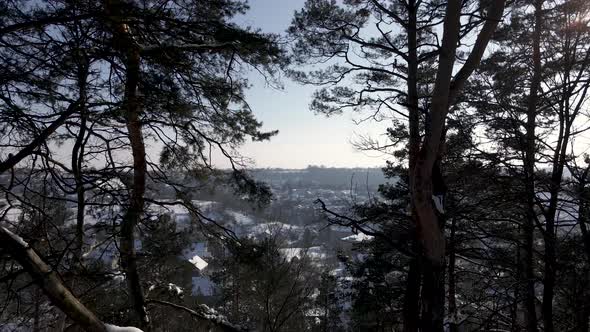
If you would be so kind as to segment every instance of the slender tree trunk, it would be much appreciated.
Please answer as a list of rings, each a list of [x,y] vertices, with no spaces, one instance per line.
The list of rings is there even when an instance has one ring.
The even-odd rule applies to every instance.
[[[142,124],[140,119],[141,105],[137,93],[140,77],[140,50],[132,35],[129,26],[123,21],[121,7],[124,3],[114,0],[105,2],[105,8],[113,26],[115,48],[121,53],[125,67],[125,89],[123,107],[126,117],[126,125],[133,158],[133,179],[129,205],[121,223],[120,241],[121,263],[122,267],[125,272],[133,309],[136,317],[142,327],[147,328],[149,324],[149,318],[146,307],[145,298],[137,266],[137,254],[135,248],[135,228],[139,224],[144,208],[144,200],[147,166],[145,152],[145,146],[143,141]]]
[[[407,105],[409,112],[409,169],[411,174],[415,167],[420,147],[420,136],[419,127],[420,117],[418,91],[418,66],[417,43],[417,9],[415,0],[408,0],[408,25],[407,32],[408,54],[408,71],[407,90],[408,96]]]
[[[575,322],[576,323],[575,328],[571,331],[578,332],[588,332],[590,327],[590,323],[589,319],[590,313],[589,299],[590,295],[589,288],[589,282],[590,270],[587,264],[584,269],[583,274],[576,287],[576,289],[579,291],[574,294],[574,298]]]
[[[590,284],[590,233],[588,230],[587,223],[590,222],[590,190],[586,186],[586,178],[590,169],[586,169],[579,185],[578,194],[578,221],[582,234],[584,247],[586,254],[586,279],[587,283],[583,295],[579,297],[580,303],[578,309],[577,320],[577,331],[583,332],[587,332],[589,329],[590,305],[590,291],[588,288],[588,284]]]
[[[127,58],[127,77],[125,105],[128,135],[131,146],[133,158],[133,169],[134,173],[131,193],[130,204],[122,221],[121,228],[121,262],[125,272],[133,306],[136,314],[140,320],[142,326],[147,327],[149,320],[145,304],[145,299],[137,266],[137,256],[135,248],[135,227],[139,224],[144,208],[145,180],[147,169],[141,122],[139,117],[140,107],[136,94],[139,77],[139,52],[133,52]]]
[[[79,131],[72,150],[72,156],[71,165],[75,183],[77,199],[76,232],[75,265],[82,265],[82,260],[84,241],[84,229],[85,205],[85,192],[84,183],[82,175],[82,170],[84,151],[84,144],[86,133],[87,118],[86,107],[87,94],[86,91],[86,84],[88,73],[88,65],[84,54],[79,54],[78,84],[80,93],[80,124]]]
[[[519,288],[518,293],[521,298],[518,302],[522,301],[518,310],[520,318],[519,319],[519,325],[522,325],[526,331],[537,331],[537,325],[535,291],[535,279],[533,271],[533,238],[534,226],[529,212],[524,224],[521,228],[521,235],[522,241],[519,256],[521,260],[519,269],[520,273],[519,280]]]
[[[557,249],[556,217],[558,209],[559,198],[562,188],[562,181],[567,155],[567,149],[570,142],[571,134],[571,127],[579,108],[575,106],[572,108],[570,101],[573,91],[570,78],[570,74],[575,60],[570,56],[573,50],[570,45],[570,39],[569,32],[566,32],[566,36],[564,39],[563,62],[564,63],[561,101],[558,109],[559,125],[559,131],[552,164],[552,173],[550,185],[549,205],[545,214],[546,224],[546,231],[544,235],[545,251],[544,289],[543,300],[543,313],[545,328],[546,331],[553,331],[553,300],[557,269],[556,253]],[[585,89],[582,94],[583,98],[586,93]]]
[[[584,248],[586,252],[586,257],[587,263],[590,267],[590,233],[586,224],[590,222],[590,189],[586,188],[587,183],[585,177],[587,176],[589,169],[587,169],[579,185],[578,192],[578,223],[580,227],[583,239]]]
[[[34,314],[33,331],[35,332],[39,332],[41,331],[40,326],[40,303],[41,301],[39,291],[36,287],[34,293],[34,299],[35,303],[34,308]]]
[[[523,287],[521,287],[522,283],[522,261],[521,256],[523,252],[522,239],[522,234],[524,234],[520,226],[518,229],[518,236],[519,240],[516,252],[516,258],[515,262],[516,270],[515,280],[517,281],[517,287],[514,287],[513,298],[511,305],[511,332],[521,332],[521,322],[525,320],[521,318],[522,314],[521,307],[521,291]]]
[[[87,115],[86,111],[87,95],[88,62],[85,54],[81,52],[77,52],[78,73],[79,104],[80,126],[72,151],[71,169],[74,177],[77,200],[76,227],[75,242],[73,262],[72,266],[74,271],[80,271],[82,266],[84,239],[85,194],[82,172],[82,168],[84,151],[84,145],[86,133]],[[65,313],[60,313],[58,321],[58,330],[62,331],[66,328],[67,316]],[[65,281],[66,285],[72,290],[74,290],[76,275]]]
[[[408,0],[408,21],[407,32],[408,54],[408,69],[407,92],[408,94],[407,105],[409,113],[409,167],[410,181],[412,181],[411,173],[413,174],[418,156],[420,145],[420,137],[419,126],[420,118],[418,98],[418,66],[417,43],[417,8],[415,0]],[[416,256],[411,258],[406,284],[406,289],[404,297],[403,312],[403,332],[417,332],[419,327],[420,315],[420,289],[422,278],[421,255],[420,245],[417,243],[414,244]],[[413,219],[417,218],[416,212],[413,203],[411,203],[411,213]],[[416,220],[413,221],[417,224]]]
[[[536,217],[535,206],[536,197],[535,186],[535,163],[536,141],[535,131],[536,125],[536,116],[541,77],[540,42],[540,34],[542,14],[541,12],[542,8],[543,0],[535,0],[535,24],[532,43],[533,43],[533,75],[530,88],[527,113],[526,133],[525,170],[526,217],[523,229],[523,245],[521,257],[522,270],[521,282],[523,282],[523,287],[521,293],[524,297],[524,311],[523,309],[525,329],[530,332],[537,332],[537,326],[535,284],[533,251],[534,239],[534,226]],[[552,330],[552,317],[546,317],[548,325],[544,328]],[[544,313],[546,309],[544,305],[543,309]],[[547,310],[551,313],[551,308]]]
[[[450,227],[449,247],[448,278],[448,303],[449,315],[451,318],[449,326],[449,332],[458,332],[458,325],[456,320],[458,319],[457,311],[456,298],[456,286],[455,263],[456,259],[455,252],[455,244],[456,222],[455,218],[453,218]]]

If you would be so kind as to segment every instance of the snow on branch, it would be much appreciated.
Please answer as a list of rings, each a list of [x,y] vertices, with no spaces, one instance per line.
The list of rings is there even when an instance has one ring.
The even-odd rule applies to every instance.
[[[219,313],[215,310],[201,303],[196,310],[180,305],[170,302],[159,300],[151,299],[146,302],[172,307],[177,309],[182,310],[188,313],[192,316],[199,320],[209,322],[220,329],[220,331],[227,332],[243,332],[248,331],[246,328],[233,324],[227,320],[225,316]]]

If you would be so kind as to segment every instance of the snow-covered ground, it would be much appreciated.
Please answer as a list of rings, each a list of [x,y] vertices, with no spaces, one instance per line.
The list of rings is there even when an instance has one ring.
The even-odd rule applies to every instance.
[[[321,246],[313,246],[315,247],[303,248],[284,248],[280,250],[283,255],[289,260],[291,260],[296,257],[300,259],[305,256],[311,258],[314,262],[319,262],[327,256],[323,247]]]

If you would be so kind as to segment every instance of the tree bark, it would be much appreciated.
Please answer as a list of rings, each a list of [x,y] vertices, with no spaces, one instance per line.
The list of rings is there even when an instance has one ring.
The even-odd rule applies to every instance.
[[[421,315],[421,327],[420,331],[427,332],[443,332],[444,317],[445,291],[445,264],[441,265],[437,262],[426,260],[424,265],[423,282],[421,301],[422,306]]]
[[[421,147],[415,168],[411,175],[411,181],[412,201],[415,207],[418,236],[424,250],[424,274],[422,294],[422,309],[421,326],[424,331],[442,331],[444,315],[444,276],[445,254],[445,239],[441,223],[432,202],[432,170],[439,151],[442,133],[447,112],[452,74],[459,34],[461,6],[461,0],[450,0],[447,5],[444,25],[443,40],[439,55],[439,61],[434,90],[431,98],[430,120]],[[439,289],[442,282],[443,286],[442,298]]]
[[[406,288],[404,296],[403,311],[403,332],[418,332],[420,315],[420,288],[422,280],[422,275],[421,258],[417,253],[417,256],[411,258],[406,284]]]
[[[439,59],[435,85],[431,100],[430,119],[425,137],[424,137],[411,179],[412,198],[417,214],[417,223],[418,233],[424,250],[425,256],[431,266],[444,266],[445,247],[444,238],[432,201],[432,170],[439,151],[442,133],[448,109],[449,93],[459,34],[461,6],[461,2],[457,0],[452,0],[448,2],[444,24],[443,42],[439,54]]]
[[[456,222],[453,217],[450,228],[449,248],[448,279],[448,302],[449,314],[451,318],[449,325],[449,332],[458,332],[458,325],[456,320],[458,317],[457,313],[456,296],[456,286],[455,263],[456,259],[455,250],[455,244]]]
[[[553,156],[549,195],[549,204],[545,212],[546,230],[544,234],[545,252],[544,288],[543,301],[543,311],[544,323],[547,331],[553,331],[553,305],[554,289],[556,284],[557,262],[556,254],[558,246],[556,228],[556,219],[560,194],[563,186],[562,180],[565,166],[567,161],[567,150],[570,143],[572,126],[579,111],[581,104],[573,105],[570,101],[574,90],[571,78],[572,69],[578,60],[575,57],[577,44],[571,45],[570,31],[567,30],[564,40],[562,77],[561,98],[558,110],[559,124],[559,131]],[[543,20],[542,13],[535,15],[535,19]],[[583,91],[581,100],[585,98],[587,87]],[[539,12],[543,9],[541,1],[540,8],[536,8]],[[585,66],[588,55],[581,66]],[[579,307],[580,312],[586,310]]]
[[[85,199],[85,189],[82,174],[82,170],[84,151],[84,144],[86,133],[87,116],[86,107],[87,96],[86,89],[86,84],[88,73],[88,65],[85,54],[78,54],[79,57],[78,80],[80,107],[80,126],[72,151],[72,158],[71,163],[75,184],[77,199],[76,232],[75,264],[79,266],[82,264],[82,260],[84,239],[84,235]]]
[[[521,279],[522,288],[520,293],[524,296],[524,311],[523,309],[525,329],[530,332],[537,332],[537,326],[535,286],[533,247],[534,242],[535,206],[536,197],[535,186],[535,163],[536,141],[535,131],[536,125],[536,115],[541,76],[540,43],[541,15],[543,0],[535,0],[535,24],[532,43],[533,51],[533,76],[531,82],[527,112],[525,162],[524,161],[525,173],[526,217],[523,229],[523,241],[521,269],[522,274]],[[552,317],[547,317],[545,329],[552,330]],[[544,299],[543,311],[551,312],[551,309],[546,308]],[[552,298],[552,294],[546,294]]]
[[[590,283],[590,233],[586,224],[590,221],[590,190],[586,187],[587,183],[586,180],[590,167],[585,170],[585,171],[580,181],[578,192],[578,222],[581,230],[585,252],[586,252],[586,269],[587,273],[585,282]],[[585,287],[584,295],[579,297],[581,303],[579,309],[578,307],[577,322],[578,327],[576,331],[587,332],[589,327],[590,305],[590,291],[588,291],[588,287]]]
[[[412,201],[415,207],[418,233],[425,255],[422,307],[422,324],[427,331],[442,331],[442,326],[444,315],[444,294],[445,244],[445,237],[443,231],[443,223],[436,211],[432,201],[433,166],[439,155],[439,150],[443,140],[443,131],[450,103],[454,101],[461,88],[479,63],[486,47],[502,15],[505,1],[501,0],[492,1],[488,8],[488,19],[477,38],[476,43],[465,64],[459,71],[453,82],[452,77],[459,37],[461,10],[461,1],[455,0],[449,0],[447,6],[445,16],[442,43],[439,53],[438,65],[434,88],[431,99],[430,115],[425,136],[421,145],[415,168],[410,176],[411,180]]]
[[[128,285],[131,295],[131,299],[136,313],[140,319],[142,326],[149,324],[149,318],[145,306],[145,299],[139,274],[137,268],[137,256],[135,248],[135,228],[140,221],[144,207],[145,179],[147,168],[145,156],[145,146],[143,141],[142,126],[139,117],[139,109],[134,91],[128,94],[126,101],[127,121],[126,125],[131,146],[133,158],[133,166],[134,174],[131,192],[130,204],[122,221],[120,245],[122,266],[125,271]],[[127,89],[132,88],[137,86],[137,78],[133,72],[138,70],[139,64],[139,56],[128,63],[127,74],[127,79],[130,84],[127,84]]]
[[[415,0],[408,0],[408,22],[407,29],[408,57],[407,104],[409,115],[409,174],[411,175],[415,168],[420,146],[420,133],[419,129],[420,119],[418,96],[418,66],[417,43],[417,8]],[[420,315],[420,288],[422,280],[422,271],[419,244],[414,244],[416,256],[411,258],[406,284],[403,307],[403,332],[417,332],[419,327]],[[414,205],[411,202],[411,218],[417,223],[415,219],[417,217]]]
[[[115,47],[121,54],[125,69],[125,88],[123,106],[125,113],[126,125],[133,158],[133,179],[129,205],[121,223],[120,246],[121,265],[125,272],[132,305],[136,318],[142,327],[149,327],[149,318],[146,307],[145,298],[137,266],[137,254],[135,248],[135,227],[139,224],[144,208],[144,200],[147,166],[145,152],[145,146],[143,141],[142,124],[140,119],[141,105],[137,93],[140,77],[140,49],[132,36],[128,25],[124,23],[121,12],[122,2],[113,0],[105,2],[105,8],[113,26],[114,42]]]
[[[582,278],[579,283],[580,285],[575,288],[579,288],[579,293],[574,294],[575,300],[574,298],[575,308],[574,306],[575,314],[575,319],[576,327],[571,331],[580,332],[588,332],[590,328],[590,299],[589,301],[590,295],[589,287],[590,277],[590,270],[586,264]]]

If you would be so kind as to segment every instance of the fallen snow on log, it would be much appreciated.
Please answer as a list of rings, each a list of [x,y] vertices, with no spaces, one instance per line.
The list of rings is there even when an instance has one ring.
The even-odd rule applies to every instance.
[[[204,318],[215,323],[229,327],[236,330],[242,330],[242,328],[229,322],[227,318],[222,314],[218,312],[214,309],[204,304],[198,304],[198,308],[200,312]]]
[[[168,283],[168,290],[170,291],[174,291],[177,295],[181,295],[183,292],[182,288],[172,283]]]
[[[135,327],[121,327],[114,325],[109,324],[105,324],[107,332],[143,332],[143,331]]]

